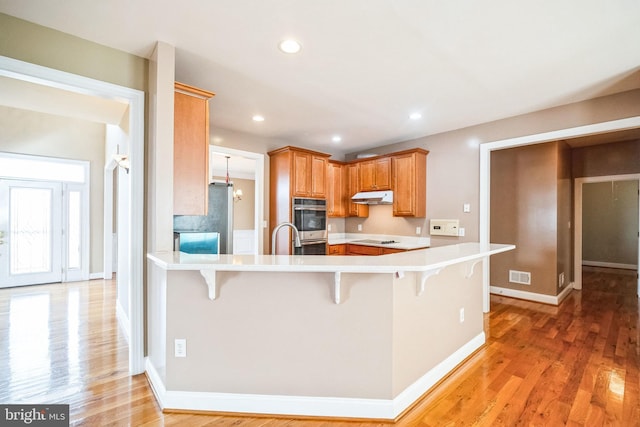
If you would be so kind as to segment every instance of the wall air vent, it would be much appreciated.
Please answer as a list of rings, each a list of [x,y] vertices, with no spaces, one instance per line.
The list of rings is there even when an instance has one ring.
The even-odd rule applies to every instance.
[[[511,283],[515,283],[527,285],[531,285],[531,273],[529,272],[525,272],[513,270],[509,270],[509,280]]]

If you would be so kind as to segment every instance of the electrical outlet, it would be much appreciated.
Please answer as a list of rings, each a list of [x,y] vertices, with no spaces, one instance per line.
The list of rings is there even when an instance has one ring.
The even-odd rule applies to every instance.
[[[186,345],[186,339],[175,339],[174,344],[174,353],[175,357],[185,357],[187,356]]]
[[[458,236],[463,237],[465,236],[465,228],[461,227],[458,230]]]
[[[333,225],[329,224],[327,226],[327,230],[329,233],[332,229],[332,226]]]
[[[465,310],[464,308],[460,308],[459,315],[459,322],[462,323],[464,322],[465,316]]]
[[[419,235],[421,234],[421,227],[416,227],[416,234]]]
[[[357,230],[360,231],[362,231],[363,227],[362,228],[362,224],[358,224],[357,226]]]
[[[466,213],[470,213],[470,204],[468,203],[464,203],[463,206],[463,212]]]

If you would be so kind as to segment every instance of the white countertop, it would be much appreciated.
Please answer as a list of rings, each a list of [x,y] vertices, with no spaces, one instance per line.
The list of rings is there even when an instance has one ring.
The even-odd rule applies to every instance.
[[[430,247],[430,238],[426,237],[401,236],[397,235],[361,234],[363,233],[328,233],[328,245],[347,244],[355,244],[367,246],[383,247],[388,248],[404,250],[412,250],[426,248]],[[382,244],[378,243],[368,242],[365,240],[384,241],[392,241],[395,243]]]
[[[416,271],[427,271],[516,249],[514,245],[504,244],[493,244],[483,247],[478,243],[462,243],[458,244],[378,256],[334,256],[312,255],[297,256],[279,255],[201,255],[176,252],[165,252],[151,253],[146,256],[159,267],[168,270],[202,270],[225,271],[282,272],[389,273]]]

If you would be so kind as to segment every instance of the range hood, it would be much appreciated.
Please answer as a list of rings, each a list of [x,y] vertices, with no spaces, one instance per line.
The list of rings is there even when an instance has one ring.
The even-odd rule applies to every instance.
[[[354,195],[351,199],[353,203],[362,204],[372,205],[381,204],[393,204],[393,192],[389,190],[390,191],[375,191],[359,192]]]

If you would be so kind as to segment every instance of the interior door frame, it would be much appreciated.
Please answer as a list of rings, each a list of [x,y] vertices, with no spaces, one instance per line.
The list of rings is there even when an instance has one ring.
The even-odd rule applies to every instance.
[[[144,352],[144,298],[143,289],[144,243],[144,144],[145,96],[143,91],[114,84],[2,56],[0,56],[0,76],[7,77],[77,93],[108,99],[116,99],[129,103],[129,154],[130,170],[127,176],[130,182],[130,208],[128,214],[130,225],[129,249],[131,256],[130,268],[125,272],[119,272],[129,276],[130,325],[129,356],[129,374],[134,375],[145,371]]]
[[[582,289],[582,248],[583,226],[582,220],[583,206],[583,184],[592,183],[616,181],[637,181],[640,188],[640,174],[624,174],[622,175],[617,175],[575,178],[574,183],[574,280],[573,285],[574,289]],[[640,236],[637,241],[638,243],[638,268],[640,268]],[[638,221],[638,225],[640,228],[640,196],[638,199],[638,210],[639,214]],[[638,278],[637,287],[637,296],[640,297],[640,278]]]
[[[255,206],[254,221],[255,232],[254,239],[254,246],[257,254],[263,254],[264,242],[264,178],[265,158],[264,154],[240,150],[226,147],[210,145],[210,157],[214,154],[220,154],[245,158],[255,160],[254,180],[255,182],[255,195],[254,208]],[[210,160],[209,164],[214,163]],[[211,177],[211,170],[209,174]]]
[[[640,116],[633,117],[574,127],[553,131],[489,142],[480,144],[480,189],[479,212],[479,241],[482,246],[488,246],[490,242],[490,171],[491,165],[490,160],[492,151],[547,142],[569,139],[579,137],[640,128]],[[490,310],[490,264],[489,257],[485,257],[483,261],[483,311],[487,314]],[[507,242],[494,242],[498,243],[509,243]]]

